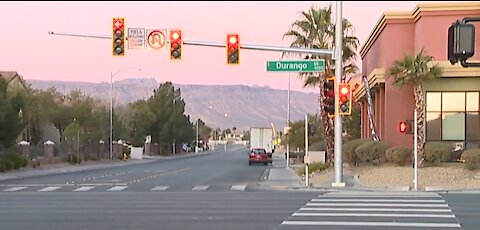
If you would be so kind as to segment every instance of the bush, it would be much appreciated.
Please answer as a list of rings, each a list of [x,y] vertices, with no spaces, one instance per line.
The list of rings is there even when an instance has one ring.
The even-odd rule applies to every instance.
[[[404,146],[396,146],[386,150],[386,159],[390,162],[396,163],[396,164],[400,166],[404,166],[408,159],[412,154],[412,150],[410,147]]]
[[[310,145],[309,148],[310,151],[326,151],[326,148],[325,141],[318,141],[320,142],[316,142]]]
[[[2,160],[0,160],[0,172],[5,172],[6,171],[6,167],[4,161]]]
[[[360,161],[360,160],[356,154],[355,151],[356,148],[362,144],[366,142],[371,141],[370,139],[354,139],[356,140],[352,140],[343,144],[342,149],[343,147],[343,153],[344,161],[349,163],[353,163],[357,166]]]
[[[3,160],[5,167],[6,171],[13,169],[14,165],[14,163],[9,159],[3,159]]]
[[[480,149],[470,149],[472,150],[468,150],[462,153],[461,157],[464,161],[465,159],[465,167],[469,170],[471,170],[480,169]]]
[[[452,146],[449,144],[441,142],[427,142],[425,146],[425,161],[430,163],[437,164],[447,161],[452,150]]]
[[[309,168],[309,174],[311,174],[316,172],[320,172],[325,170],[331,167],[330,163],[316,162],[315,162],[313,163],[308,164]],[[305,167],[302,167],[298,169],[297,172],[300,176],[305,175]]]
[[[368,141],[358,146],[355,150],[356,156],[364,162],[370,162],[374,165],[376,165],[385,159],[385,153],[388,148],[384,142],[380,141]]]
[[[8,150],[6,154],[4,155],[4,159],[9,160],[12,164],[10,169],[18,169],[22,167],[25,167],[28,162],[24,157],[15,151],[13,150]]]

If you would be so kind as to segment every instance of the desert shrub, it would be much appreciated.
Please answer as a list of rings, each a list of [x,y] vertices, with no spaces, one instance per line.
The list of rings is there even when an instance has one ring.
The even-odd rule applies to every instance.
[[[388,148],[386,144],[384,142],[380,141],[368,141],[358,146],[355,150],[356,156],[364,162],[370,162],[374,165],[378,164],[385,159],[385,153]]]
[[[480,149],[473,149],[465,151],[464,151],[461,156],[462,159],[465,160],[465,167],[469,170],[471,170],[480,169]]]
[[[404,166],[407,161],[409,156],[412,154],[412,150],[410,147],[404,146],[396,146],[386,150],[386,157],[387,161],[392,162],[400,166]]]
[[[360,162],[360,160],[356,154],[355,151],[356,148],[362,144],[366,142],[371,141],[370,139],[356,139],[347,142],[343,144],[342,149],[343,147],[343,153],[344,161],[350,163],[352,163],[356,165]]]
[[[438,164],[447,161],[450,154],[452,150],[452,146],[449,144],[441,142],[427,142],[425,146],[425,161],[429,163]]]

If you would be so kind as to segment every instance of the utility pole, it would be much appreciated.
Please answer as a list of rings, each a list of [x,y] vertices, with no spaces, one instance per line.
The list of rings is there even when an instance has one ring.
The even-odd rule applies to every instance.
[[[336,16],[335,39],[335,52],[334,56],[335,64],[335,84],[334,88],[335,98],[335,111],[334,130],[335,134],[334,139],[334,156],[335,160],[334,164],[335,180],[332,184],[332,187],[345,187],[345,183],[343,181],[343,172],[342,149],[342,119],[340,115],[339,102],[339,92],[338,87],[341,83],[343,66],[342,59],[343,35],[342,20],[343,22],[342,9],[342,1],[336,1]]]
[[[289,72],[288,83],[287,100],[287,129],[289,132],[290,126],[290,74]],[[286,136],[286,140],[287,144],[286,149],[287,153],[286,154],[286,162],[287,160],[286,166],[287,170],[290,166],[289,161],[290,146],[289,141],[289,134],[287,131]]]
[[[307,159],[307,163],[305,165],[305,179],[306,187],[309,187],[309,170],[308,165],[309,161],[308,154],[308,134],[309,133],[308,126],[308,115],[309,114],[305,115],[305,154],[304,159]]]

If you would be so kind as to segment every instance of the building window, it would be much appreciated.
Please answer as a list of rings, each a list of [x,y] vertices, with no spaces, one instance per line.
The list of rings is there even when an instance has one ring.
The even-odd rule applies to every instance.
[[[426,92],[426,141],[463,141],[480,144],[480,92]]]

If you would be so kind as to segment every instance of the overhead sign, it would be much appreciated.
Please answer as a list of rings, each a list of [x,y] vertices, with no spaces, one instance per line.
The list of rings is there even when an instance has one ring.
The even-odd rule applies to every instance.
[[[325,67],[325,60],[323,59],[317,59],[315,60],[309,60],[287,61],[267,61],[267,71],[288,72],[320,72],[324,71]]]
[[[163,48],[166,48],[165,43],[166,45],[166,35],[167,31],[166,30],[154,29],[147,29],[147,38],[146,36],[147,49],[152,50],[159,50]]]
[[[145,40],[146,36],[145,29],[143,28],[128,28],[128,34],[127,38],[128,44],[128,49],[145,49],[146,47]]]

